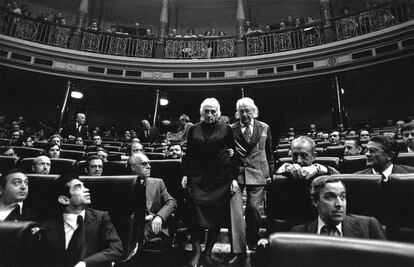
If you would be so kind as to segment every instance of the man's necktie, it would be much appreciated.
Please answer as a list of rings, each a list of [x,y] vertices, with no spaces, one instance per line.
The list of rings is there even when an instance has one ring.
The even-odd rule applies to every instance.
[[[79,125],[78,127],[78,131],[80,134],[81,130],[81,125]]]
[[[250,125],[248,124],[244,127],[246,127],[243,135],[247,143],[250,143],[251,142],[251,138],[252,134],[250,129]]]
[[[67,266],[73,266],[78,263],[81,259],[81,254],[82,248],[84,241],[84,234],[83,219],[81,215],[79,215],[77,219],[77,222],[78,226],[71,238],[68,247],[66,251],[66,254]]]
[[[333,226],[324,225],[321,229],[320,233],[321,235],[332,236],[338,236],[339,234],[337,228]]]

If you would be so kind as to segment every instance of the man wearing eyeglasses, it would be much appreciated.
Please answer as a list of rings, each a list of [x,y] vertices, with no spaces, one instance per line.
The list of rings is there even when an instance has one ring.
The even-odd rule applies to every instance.
[[[151,166],[148,158],[142,153],[135,153],[130,156],[128,160],[128,168],[130,169],[131,173],[137,175],[139,180],[137,184],[138,188],[144,192],[145,192],[145,217],[144,236],[146,240],[156,237],[160,237],[164,239],[168,239],[169,235],[168,229],[165,223],[171,214],[177,207],[177,202],[168,192],[166,187],[162,179],[154,178],[150,178],[151,170]]]
[[[390,174],[410,173],[414,173],[414,167],[399,165],[395,164],[394,162],[398,155],[398,145],[395,140],[388,136],[376,136],[371,138],[367,145],[365,154],[367,158],[366,161],[368,168],[356,173],[363,174],[379,174],[383,177],[383,181],[387,182]]]
[[[401,127],[401,131],[403,138],[403,139],[407,147],[407,150],[403,152],[414,152],[414,122],[410,122],[405,124]]]

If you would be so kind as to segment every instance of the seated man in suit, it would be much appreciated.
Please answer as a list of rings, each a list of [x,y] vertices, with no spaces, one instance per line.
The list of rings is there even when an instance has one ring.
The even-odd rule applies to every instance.
[[[333,145],[340,145],[341,137],[340,133],[338,133],[340,132],[335,130],[335,131],[332,132],[329,136],[329,140],[332,146]]]
[[[160,134],[159,130],[155,127],[151,127],[149,122],[147,121],[149,120],[142,120],[141,122],[142,128],[138,133],[138,137],[141,142],[146,143],[153,143],[159,140],[160,136]]]
[[[101,176],[103,172],[103,161],[101,157],[97,155],[91,155],[86,159],[85,172],[88,176]]]
[[[353,139],[346,140],[344,144],[344,156],[353,156],[360,155],[362,151],[362,147],[359,138],[351,138]]]
[[[183,155],[183,153],[182,148],[180,144],[172,144],[170,145],[169,145],[167,150],[166,153],[166,158],[171,159],[181,159]]]
[[[44,256],[46,266],[60,267],[111,266],[111,263],[121,260],[123,255],[123,245],[113,225],[107,212],[87,208],[91,203],[91,196],[89,191],[75,174],[61,175],[54,183],[55,197],[56,204],[59,205],[57,214],[47,220],[43,223],[45,240],[47,248],[45,258]]]
[[[284,175],[291,178],[307,179],[311,180],[318,176],[322,175],[331,174],[335,174],[340,173],[334,168],[329,166],[325,166],[314,162],[316,153],[316,145],[314,141],[310,138],[306,136],[300,136],[292,141],[291,145],[292,163],[285,163],[275,172],[278,174]]]
[[[162,179],[154,178],[150,178],[151,166],[148,158],[142,153],[136,153],[131,155],[128,161],[128,167],[131,171],[131,173],[137,175],[140,181],[139,184],[145,187],[146,204],[145,207],[145,219],[144,236],[146,240],[156,237],[160,237],[166,240],[169,236],[168,228],[165,223],[170,215],[177,207],[177,202],[168,192],[166,187]]]
[[[310,187],[310,195],[313,204],[316,208],[318,212],[318,218],[310,223],[293,227],[291,232],[309,233],[313,233],[322,235],[350,237],[372,239],[385,239],[385,235],[380,224],[375,218],[371,217],[361,216],[346,214],[347,203],[346,196],[346,190],[344,184],[338,179],[331,176],[321,176],[313,180]]]
[[[406,166],[402,165],[398,165],[394,163],[395,160],[398,156],[398,145],[395,140],[388,136],[376,136],[371,138],[367,145],[365,154],[367,158],[366,160],[368,168],[356,173],[363,174],[381,174],[383,177],[383,181],[387,182],[390,174],[397,173],[395,174],[404,173],[414,173],[414,167]]]
[[[23,170],[18,169],[14,169],[1,175],[0,180],[0,221],[37,221],[37,216],[35,212],[25,207],[23,204],[28,194],[29,186],[28,182],[28,178]]]
[[[62,131],[62,136],[68,138],[72,143],[75,139],[75,138],[79,136],[83,137],[84,140],[88,138],[89,134],[88,131],[88,127],[85,123],[86,121],[86,117],[84,113],[77,113],[75,118],[75,122],[69,122],[66,126]]]
[[[403,152],[414,152],[414,122],[410,122],[405,124],[401,127],[401,133],[404,141],[407,147],[407,150]]]
[[[38,174],[49,174],[50,172],[51,165],[51,161],[49,157],[45,156],[40,156],[33,159],[32,168],[33,173]]]

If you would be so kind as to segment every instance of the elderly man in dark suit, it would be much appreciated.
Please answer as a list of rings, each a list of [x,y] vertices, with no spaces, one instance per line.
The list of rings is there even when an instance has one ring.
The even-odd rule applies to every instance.
[[[62,136],[67,138],[72,141],[75,141],[76,137],[77,137],[81,136],[84,140],[88,139],[89,135],[88,131],[88,127],[85,123],[86,121],[86,117],[84,113],[77,113],[75,118],[75,122],[69,122],[66,126],[62,131]]]
[[[232,192],[241,192],[246,188],[247,195],[246,214],[246,234],[248,246],[253,250],[260,236],[259,232],[261,216],[260,207],[264,200],[266,180],[273,175],[274,165],[272,147],[272,138],[269,125],[256,119],[258,115],[258,109],[254,102],[251,98],[246,97],[238,100],[236,104],[236,117],[240,120],[231,125],[236,143],[234,162],[235,162],[236,176],[237,182],[233,181]]]
[[[160,133],[159,130],[155,127],[151,127],[149,122],[147,121],[149,120],[142,120],[141,122],[142,128],[138,133],[138,137],[141,143],[152,143],[158,141],[160,137]]]
[[[407,166],[395,164],[394,162],[398,155],[399,151],[397,142],[389,136],[376,136],[371,138],[366,147],[366,152],[365,154],[367,158],[366,160],[368,168],[356,173],[363,174],[379,174],[383,177],[383,181],[387,183],[389,175],[393,174],[408,173],[414,173],[414,167]]]
[[[361,216],[346,214],[347,203],[346,200],[346,190],[344,184],[337,178],[330,176],[321,176],[314,179],[311,184],[310,191],[310,195],[313,205],[317,208],[318,214],[318,218],[310,223],[293,227],[292,232],[311,233],[330,236],[339,236],[360,238],[373,239],[385,239],[385,235],[380,224],[375,218],[371,217]]]
[[[0,176],[0,221],[37,221],[38,218],[36,214],[33,210],[29,209],[23,205],[25,199],[26,199],[29,189],[28,178],[23,170],[18,169],[14,169],[7,172]]]
[[[91,198],[89,190],[78,178],[78,176],[74,174],[60,176],[54,183],[56,200],[59,206],[59,211],[56,215],[45,221],[43,225],[47,249],[47,255],[44,256],[46,266],[60,267],[111,266],[112,262],[116,262],[121,260],[123,255],[123,245],[110,219],[108,212],[87,208],[91,203]]]

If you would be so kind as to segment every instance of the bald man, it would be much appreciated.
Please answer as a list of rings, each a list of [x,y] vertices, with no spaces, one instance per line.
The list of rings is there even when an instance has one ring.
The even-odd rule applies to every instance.
[[[49,174],[50,172],[51,165],[51,161],[49,157],[45,156],[40,156],[33,159],[32,168],[33,173],[38,174]]]
[[[75,117],[75,122],[69,122],[63,130],[62,132],[62,136],[67,138],[72,141],[75,141],[76,137],[81,136],[84,140],[89,138],[88,137],[89,135],[88,130],[88,126],[84,123],[86,123],[86,117],[84,113],[77,113]]]
[[[128,167],[132,173],[138,176],[139,183],[141,187],[145,187],[146,198],[145,221],[144,235],[146,240],[155,237],[168,238],[169,234],[168,229],[165,223],[170,215],[177,207],[177,202],[168,192],[166,187],[162,179],[154,178],[150,178],[151,170],[151,165],[147,156],[141,153],[136,153],[131,155],[128,161]]]

